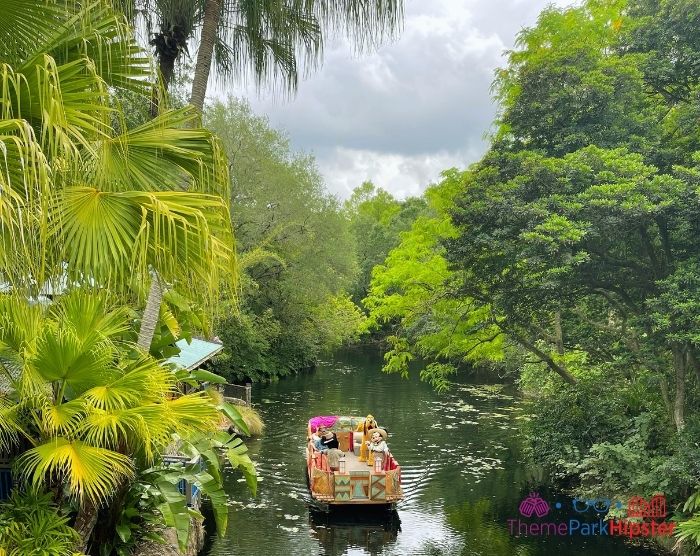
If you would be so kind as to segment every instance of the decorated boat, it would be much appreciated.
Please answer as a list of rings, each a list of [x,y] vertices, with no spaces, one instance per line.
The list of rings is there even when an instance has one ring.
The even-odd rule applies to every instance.
[[[348,416],[315,416],[308,421],[306,454],[308,483],[312,498],[322,507],[333,507],[349,505],[368,505],[393,507],[403,496],[401,485],[401,467],[388,449],[386,431],[378,425],[371,415],[366,417]]]

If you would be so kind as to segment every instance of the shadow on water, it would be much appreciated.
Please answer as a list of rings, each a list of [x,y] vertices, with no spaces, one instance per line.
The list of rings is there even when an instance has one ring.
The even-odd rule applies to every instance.
[[[324,512],[309,508],[309,526],[312,537],[318,541],[319,547],[325,556],[340,556],[348,553],[349,549],[358,549],[373,556],[383,554],[391,545],[395,544],[401,528],[400,518],[397,511],[377,510],[363,510],[359,512],[355,509],[335,509],[331,512]]]
[[[539,483],[524,463],[521,426],[527,416],[522,403],[510,388],[479,377],[468,377],[444,394],[438,394],[414,374],[407,380],[380,372],[382,360],[376,352],[355,350],[319,364],[318,368],[254,390],[253,399],[268,426],[264,437],[247,442],[261,478],[256,498],[250,496],[241,477],[228,472],[225,480],[229,501],[229,527],[224,537],[215,537],[204,554],[211,556],[264,554],[273,556],[320,555],[360,555],[579,556],[638,556],[652,554],[641,547],[628,545],[620,538],[571,536],[563,537],[520,535],[508,525],[510,519],[519,518],[519,504]],[[405,499],[397,505],[397,518],[367,520],[367,510],[329,516],[320,515],[310,510],[304,459],[306,424],[310,416],[326,414],[365,415],[371,412],[389,431],[389,446],[401,465]],[[568,499],[544,488],[539,493],[553,505],[559,500],[562,509],[550,516],[563,521],[572,517]]]

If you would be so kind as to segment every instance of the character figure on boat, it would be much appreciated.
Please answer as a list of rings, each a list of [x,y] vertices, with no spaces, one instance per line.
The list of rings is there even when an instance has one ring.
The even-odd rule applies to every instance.
[[[348,416],[319,416],[311,418],[308,422],[306,455],[307,461],[307,476],[312,498],[320,504],[331,506],[354,505],[382,505],[390,507],[403,498],[401,486],[401,468],[389,450],[386,431],[379,426],[370,414],[366,417]]]

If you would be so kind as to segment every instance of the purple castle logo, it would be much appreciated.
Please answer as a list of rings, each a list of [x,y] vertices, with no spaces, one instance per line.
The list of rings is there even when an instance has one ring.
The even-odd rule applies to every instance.
[[[525,517],[530,517],[534,514],[539,518],[546,516],[550,510],[548,503],[540,497],[538,493],[532,492],[520,503],[519,510],[520,514]]]

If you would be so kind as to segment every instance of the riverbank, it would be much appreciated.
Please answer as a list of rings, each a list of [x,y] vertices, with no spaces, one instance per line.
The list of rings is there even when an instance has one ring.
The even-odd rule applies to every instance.
[[[165,543],[160,543],[153,541],[145,541],[135,548],[133,552],[134,556],[198,556],[205,545],[206,539],[206,534],[203,521],[192,518],[190,520],[190,530],[187,547],[184,552],[180,551],[177,539],[177,531],[173,528],[165,528],[158,533],[163,537]]]

